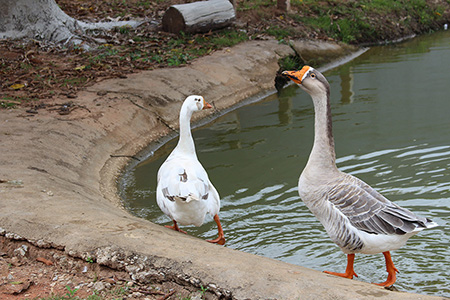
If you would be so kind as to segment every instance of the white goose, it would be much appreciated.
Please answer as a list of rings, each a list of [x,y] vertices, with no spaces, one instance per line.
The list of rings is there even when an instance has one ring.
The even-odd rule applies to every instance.
[[[225,244],[224,234],[220,222],[218,214],[220,209],[220,198],[217,191],[210,181],[205,170],[197,158],[194,142],[191,134],[190,121],[193,112],[213,107],[204,100],[202,96],[192,95],[186,98],[181,108],[179,120],[180,130],[180,134],[178,144],[159,169],[157,179],[157,202],[161,210],[173,220],[173,226],[165,226],[180,232],[187,233],[178,227],[177,222],[183,225],[189,225],[202,226],[207,212],[213,217],[218,227],[218,238],[207,242],[216,243],[221,245]]]
[[[356,274],[353,268],[355,253],[371,254],[380,253],[384,254],[388,276],[386,281],[377,285],[390,286],[395,283],[397,270],[392,261],[389,251],[395,250],[406,244],[408,238],[426,228],[431,228],[438,225],[427,218],[417,216],[412,212],[393,203],[358,178],[338,170],[335,163],[335,154],[330,105],[330,86],[326,79],[321,73],[309,66],[305,66],[299,71],[286,71],[282,73],[296,83],[312,97],[315,113],[315,131],[314,144],[308,162],[300,177],[298,186],[300,197],[325,228],[330,237],[347,255],[347,267],[345,273],[324,272],[330,274],[352,279]]]

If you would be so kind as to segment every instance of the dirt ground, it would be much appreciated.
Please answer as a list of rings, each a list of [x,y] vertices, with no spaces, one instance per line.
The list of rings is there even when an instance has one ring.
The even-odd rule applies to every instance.
[[[124,270],[118,270],[99,265],[88,259],[83,261],[69,256],[62,250],[54,249],[39,248],[25,241],[14,241],[0,236],[0,298],[4,300],[23,299],[40,299],[58,295],[62,297],[79,297],[79,299],[156,299],[160,300],[167,299],[218,299],[215,295],[207,291],[207,286],[204,290],[182,285],[172,281],[156,280],[150,285],[140,283],[130,277],[129,273]]]

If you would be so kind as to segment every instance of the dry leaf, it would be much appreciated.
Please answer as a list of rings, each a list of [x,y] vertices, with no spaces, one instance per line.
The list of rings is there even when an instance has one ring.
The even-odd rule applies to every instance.
[[[15,90],[21,89],[26,86],[23,84],[14,84],[9,87]]]

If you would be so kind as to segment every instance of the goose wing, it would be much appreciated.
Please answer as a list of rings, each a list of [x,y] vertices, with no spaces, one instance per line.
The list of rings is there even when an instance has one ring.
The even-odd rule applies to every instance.
[[[205,171],[199,166],[188,161],[168,161],[162,165],[158,173],[158,188],[161,189],[162,193],[166,200],[175,201],[174,197],[178,197],[185,200],[189,196],[199,199],[206,199],[208,195],[209,189],[208,179]]]
[[[397,234],[402,235],[413,231],[419,227],[425,228],[427,219],[416,216],[414,213],[391,202],[367,184],[355,177],[345,174],[342,180],[336,184],[330,189],[327,197],[329,202],[344,215],[345,215],[353,226],[360,230],[374,234]]]
[[[198,161],[199,160],[183,159],[172,159],[165,162],[161,167],[158,173],[157,198],[158,203],[163,212],[170,216],[169,209],[171,205],[177,198],[185,201],[189,196],[197,200],[209,202],[208,200],[212,199],[214,203],[218,201],[219,197],[217,192],[210,182],[207,173]],[[213,213],[217,213],[214,208],[215,204],[211,209],[209,203],[204,203],[208,205],[208,212]]]

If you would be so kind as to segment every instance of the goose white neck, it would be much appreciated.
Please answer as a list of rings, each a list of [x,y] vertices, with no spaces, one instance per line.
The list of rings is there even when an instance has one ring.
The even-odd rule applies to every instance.
[[[185,153],[183,154],[188,154],[196,156],[195,145],[192,136],[190,122],[193,112],[193,111],[189,109],[186,105],[183,105],[180,112],[179,122],[179,126],[180,134],[178,143],[175,150]]]
[[[333,171],[337,169],[335,162],[336,160],[334,144],[334,140],[332,132],[332,126],[331,111],[329,99],[329,94],[312,95],[315,113],[315,120],[314,129],[315,127],[314,144],[307,165],[307,166],[325,170]]]

